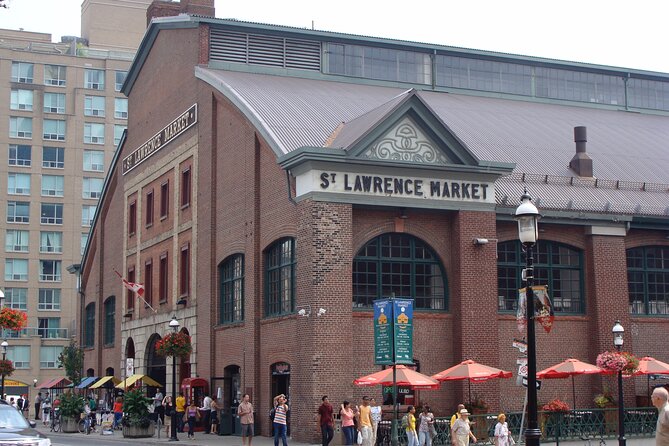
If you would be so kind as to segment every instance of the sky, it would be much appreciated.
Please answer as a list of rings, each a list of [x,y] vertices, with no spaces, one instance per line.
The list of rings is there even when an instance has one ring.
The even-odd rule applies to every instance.
[[[409,2],[368,0],[244,0],[215,0],[216,17],[266,23],[419,42],[490,51],[669,73],[668,24],[669,0],[516,0],[414,0]],[[0,10],[0,28],[52,33],[52,39],[59,42],[62,35],[80,35],[80,11],[82,0],[5,0],[9,8]]]

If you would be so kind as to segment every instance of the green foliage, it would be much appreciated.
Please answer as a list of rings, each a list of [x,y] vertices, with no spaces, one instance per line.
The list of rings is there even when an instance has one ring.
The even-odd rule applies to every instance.
[[[150,425],[149,410],[148,411],[149,404],[152,404],[152,400],[144,395],[142,390],[137,389],[135,390],[131,390],[125,393],[124,397],[123,410],[126,415],[124,419],[124,425],[131,426],[147,427]]]
[[[75,386],[79,384],[82,378],[84,355],[83,350],[77,346],[74,340],[71,340],[69,345],[63,349],[58,358],[59,363],[65,370],[66,376],[72,381]]]
[[[60,404],[61,416],[71,418],[79,419],[80,414],[84,411],[84,407],[85,401],[83,397],[79,395],[75,394],[71,392],[67,392],[62,394],[60,398]]]

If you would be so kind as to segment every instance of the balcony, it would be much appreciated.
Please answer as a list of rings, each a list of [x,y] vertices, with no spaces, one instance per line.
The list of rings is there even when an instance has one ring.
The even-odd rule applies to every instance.
[[[38,336],[47,339],[69,339],[69,329],[65,328],[50,328],[28,327],[20,331],[4,330],[4,334],[6,338],[25,338],[34,336]]]

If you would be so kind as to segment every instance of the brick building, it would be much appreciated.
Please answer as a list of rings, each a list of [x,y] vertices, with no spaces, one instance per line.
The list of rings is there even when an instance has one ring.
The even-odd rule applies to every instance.
[[[250,393],[261,415],[269,408],[273,394],[289,394],[293,437],[309,440],[314,433],[314,413],[324,393],[334,401],[370,394],[382,399],[382,389],[355,389],[352,379],[379,369],[373,362],[372,300],[393,294],[415,298],[414,360],[422,373],[434,374],[466,358],[516,372],[516,302],[524,260],[512,216],[526,187],[542,213],[536,282],[547,285],[557,313],[553,331],[537,333],[539,370],[572,356],[592,363],[600,351],[612,348],[611,327],[618,318],[626,328],[626,350],[668,361],[664,339],[669,335],[669,201],[665,142],[669,137],[669,75],[365,37],[209,18],[202,16],[163,17],[152,21],[123,87],[130,109],[127,134],[114,158],[82,264],[81,282],[87,305],[105,305],[113,296],[116,307],[104,321],[85,320],[95,345],[86,351],[86,368],[122,367],[132,357],[135,370],[171,384],[170,362],[156,356],[152,345],[166,333],[173,314],[194,341],[194,353],[181,361],[176,381],[195,375],[206,379],[214,391],[220,387],[226,408],[243,393]],[[512,379],[472,384],[473,393],[486,400],[491,409],[520,409],[525,391]],[[445,415],[466,396],[467,384],[449,384],[417,396]],[[609,378],[585,377],[577,380],[579,406],[591,407],[593,395],[614,384]],[[146,286],[145,299],[155,311],[123,288],[114,271]],[[564,394],[566,381],[554,380],[543,384],[539,403]],[[645,380],[626,380],[629,404],[646,394]],[[117,342],[105,347],[98,331],[109,325],[115,329]],[[267,419],[259,417],[267,434]]]

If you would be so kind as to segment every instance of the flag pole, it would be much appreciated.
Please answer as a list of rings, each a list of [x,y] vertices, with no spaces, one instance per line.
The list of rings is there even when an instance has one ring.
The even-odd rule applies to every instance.
[[[123,282],[124,286],[134,292],[134,294],[144,302],[144,304],[154,312],[154,314],[157,314],[157,310],[150,305],[138,292],[134,290],[129,286],[129,282],[124,278],[121,275],[116,269],[113,270],[117,275]]]

